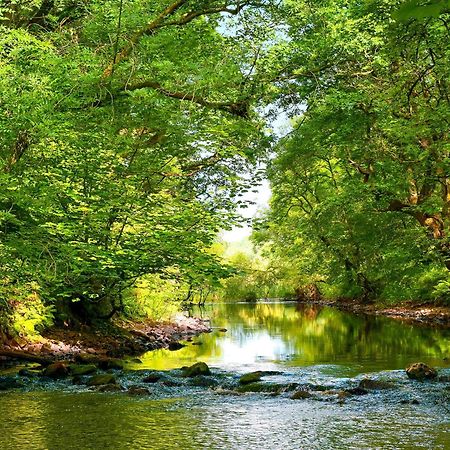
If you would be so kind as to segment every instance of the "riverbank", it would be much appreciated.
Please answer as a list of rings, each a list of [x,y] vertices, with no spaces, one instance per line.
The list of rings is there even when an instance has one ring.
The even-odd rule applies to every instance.
[[[99,358],[106,357],[117,358],[142,354],[147,351],[161,348],[178,349],[182,345],[177,341],[184,340],[190,340],[193,336],[211,331],[208,322],[198,318],[187,317],[182,314],[178,314],[169,322],[148,321],[144,322],[131,322],[119,321],[99,327],[92,327],[82,326],[76,329],[62,328],[51,328],[45,331],[37,341],[32,342],[21,339],[13,339],[0,346],[0,361],[6,362],[13,359],[33,361],[44,363],[59,360],[73,360],[88,355]]]
[[[397,305],[389,306],[381,304],[370,303],[366,303],[358,299],[336,299],[332,300],[326,299],[312,300],[301,301],[298,303],[334,307],[338,309],[355,313],[360,313],[374,315],[380,315],[389,317],[407,322],[442,328],[450,328],[450,307],[425,304],[416,304],[412,302],[405,302]]]

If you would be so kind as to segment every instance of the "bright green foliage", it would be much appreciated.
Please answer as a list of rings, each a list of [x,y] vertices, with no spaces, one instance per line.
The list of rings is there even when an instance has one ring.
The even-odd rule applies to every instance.
[[[274,96],[295,118],[292,132],[280,141],[269,174],[273,189],[272,209],[258,238],[270,242],[274,252],[291,260],[310,282],[324,281],[320,286],[327,294],[387,299],[428,299],[448,297],[448,273],[450,254],[447,235],[450,222],[449,134],[450,114],[450,52],[449,15],[445,8],[423,20],[398,21],[394,19],[406,3],[387,1],[345,1],[329,0],[321,2],[286,2],[289,26],[286,46],[279,49],[286,63]],[[299,114],[299,103],[305,111]]]
[[[261,133],[261,125],[251,111],[249,98],[257,93],[245,84],[245,62],[253,53],[242,35],[235,37],[217,32],[222,17],[246,13],[252,2],[184,1],[44,1],[4,3],[0,10],[0,292],[11,313],[22,300],[15,292],[23,290],[37,297],[62,320],[89,320],[128,310],[130,299],[122,298],[143,277],[154,274],[168,279],[175,274],[175,282],[197,285],[205,281],[216,283],[228,272],[208,250],[220,228],[229,227],[235,218],[233,201],[244,181],[239,177],[257,161],[257,148],[263,149],[267,138]]]

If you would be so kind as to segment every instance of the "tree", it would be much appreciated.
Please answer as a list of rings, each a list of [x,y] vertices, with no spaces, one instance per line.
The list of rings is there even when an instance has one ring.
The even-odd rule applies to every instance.
[[[17,291],[55,307],[59,318],[76,317],[84,321],[112,315],[123,308],[123,293],[145,274],[177,273],[181,280],[224,273],[216,257],[207,251],[220,228],[230,226],[236,218],[233,202],[246,180],[240,176],[256,163],[258,152],[267,141],[260,122],[249,106],[256,90],[249,86],[246,66],[250,65],[254,50],[242,39],[243,31],[236,38],[217,29],[226,29],[224,17],[241,15],[251,8],[263,8],[263,2],[245,1],[240,2],[184,0],[147,2],[42,0],[30,2],[3,2],[0,12],[0,171],[0,258],[2,293],[10,306],[20,301]]]
[[[397,298],[433,298],[432,290],[447,280],[450,256],[448,242],[449,210],[449,97],[448,84],[450,80],[448,11],[444,8],[421,21],[416,18],[396,20],[405,2],[345,2],[332,0],[312,5],[307,2],[285,2],[289,12],[288,45],[281,49],[285,64],[273,95],[277,101],[298,116],[292,132],[279,143],[270,174],[274,195],[271,214],[266,225],[273,231],[269,235],[283,251],[290,249],[301,261],[300,268],[338,288],[333,293],[355,296]]]

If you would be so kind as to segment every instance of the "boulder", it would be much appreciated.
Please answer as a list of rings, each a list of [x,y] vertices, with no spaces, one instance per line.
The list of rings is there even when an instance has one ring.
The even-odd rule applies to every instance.
[[[94,364],[80,365],[73,364],[69,366],[69,370],[72,376],[80,376],[92,374],[96,372],[97,368]]]
[[[44,376],[55,379],[67,377],[69,374],[69,370],[66,362],[55,362],[46,367],[43,373]]]
[[[193,366],[183,368],[183,376],[186,377],[193,377],[201,375],[211,375],[211,372],[207,364],[203,362],[198,362],[192,365]]]
[[[111,384],[115,384],[117,383],[116,378],[114,375],[110,374],[98,374],[100,375],[95,375],[90,378],[87,382],[86,384],[89,386],[97,386]]]
[[[406,368],[406,373],[408,378],[422,381],[425,380],[433,379],[437,377],[437,373],[436,369],[430,367],[424,363],[420,362],[412,364]]]

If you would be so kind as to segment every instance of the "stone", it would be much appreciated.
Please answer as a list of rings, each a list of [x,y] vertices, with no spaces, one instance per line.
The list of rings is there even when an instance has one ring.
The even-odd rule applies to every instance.
[[[23,387],[24,385],[23,383],[13,377],[0,377],[0,391],[3,391],[13,389],[17,389]]]
[[[114,375],[110,374],[98,374],[100,375],[95,375],[90,378],[87,382],[86,384],[89,386],[97,386],[111,384],[116,384],[116,378]]]
[[[359,387],[355,387],[355,388],[346,389],[345,392],[349,393],[347,394],[358,396],[362,395],[366,395],[370,392],[367,389]]]
[[[40,370],[24,368],[19,370],[18,375],[24,377],[30,378],[42,375]]]
[[[69,370],[66,362],[55,362],[46,367],[43,373],[44,376],[55,379],[67,377],[69,374]]]
[[[253,383],[260,381],[262,376],[262,372],[260,371],[255,371],[257,372],[253,372],[242,375],[239,379],[239,383],[242,385]]]
[[[389,382],[381,380],[376,380],[366,378],[362,380],[361,380],[358,386],[360,388],[367,390],[379,390],[392,389],[394,386],[393,382]]]
[[[92,374],[96,372],[97,368],[94,364],[80,365],[73,364],[69,366],[69,370],[72,376],[80,376]]]
[[[239,386],[236,390],[241,393],[250,393],[248,392],[257,393],[273,393],[278,394],[284,391],[285,386],[279,384],[273,383],[254,382]]]
[[[136,385],[133,385],[128,388],[127,394],[132,396],[136,396],[149,395],[151,392],[147,388]]]
[[[186,377],[194,377],[200,375],[211,375],[211,372],[207,364],[203,362],[197,362],[191,366],[183,369],[183,376]]]
[[[179,350],[184,347],[185,347],[185,345],[181,343],[176,341],[173,341],[169,343],[168,348],[170,351],[174,351]]]
[[[312,396],[312,394],[307,391],[301,390],[297,391],[296,391],[290,398],[294,400],[311,398]]]
[[[122,360],[114,358],[106,358],[98,361],[98,367],[102,369],[103,370],[110,370],[108,369],[117,370],[123,370],[124,366],[124,364]]]
[[[433,379],[437,377],[437,373],[436,369],[430,367],[424,363],[420,362],[412,364],[406,368],[406,373],[408,378],[422,381],[427,380]]]
[[[124,389],[121,385],[117,384],[105,384],[107,385],[102,385],[98,386],[97,391],[98,392],[116,392],[123,391]]]
[[[167,387],[177,387],[181,386],[181,383],[171,380],[164,380],[162,384]]]
[[[155,383],[162,379],[162,375],[157,373],[153,373],[151,374],[150,374],[142,380],[145,383]]]
[[[215,379],[205,376],[201,375],[199,376],[193,377],[191,381],[190,382],[193,386],[204,387],[214,387],[218,385],[218,383]]]

